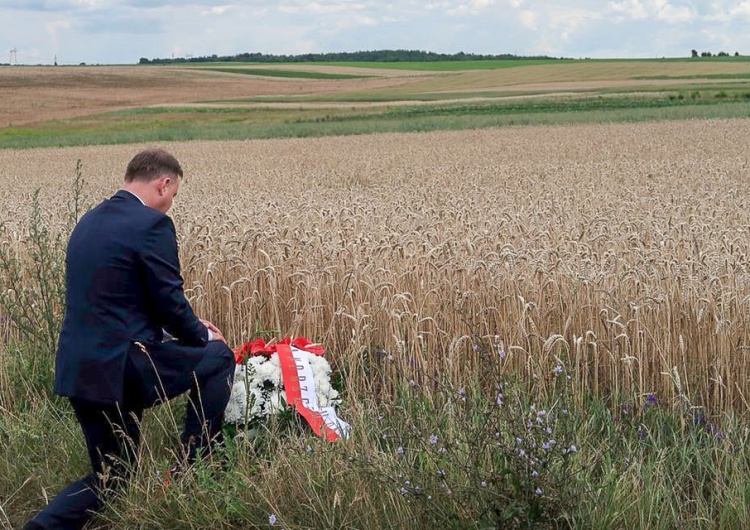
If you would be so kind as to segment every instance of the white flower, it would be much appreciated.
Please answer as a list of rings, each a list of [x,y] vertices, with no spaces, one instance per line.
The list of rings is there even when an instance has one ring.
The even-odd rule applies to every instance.
[[[247,365],[257,372],[257,368],[262,364],[266,362],[267,360],[265,357],[261,356],[252,356],[247,359]]]
[[[247,421],[251,423],[266,416],[279,413],[287,408],[288,402],[283,385],[282,371],[278,354],[274,352],[270,357],[262,356],[250,356],[245,363],[237,366],[229,400],[224,416],[225,422],[243,424]],[[315,390],[319,408],[334,407],[340,404],[339,394],[330,384],[331,367],[327,360],[322,356],[302,352],[308,359],[315,381]],[[248,404],[252,407],[247,413]]]
[[[281,385],[281,371],[280,366],[278,363],[278,357],[275,353],[271,360],[268,361],[259,365],[256,372],[255,379],[259,381],[261,387],[264,382],[269,382],[275,386]],[[273,357],[276,357],[276,363],[273,362]]]
[[[326,394],[318,393],[317,396],[320,407],[324,407],[335,406],[339,404],[341,400],[338,399],[339,393],[334,388],[330,388]]]
[[[274,392],[270,394],[266,402],[266,410],[264,411],[266,415],[273,415],[277,414],[282,411],[286,408],[287,404],[286,392],[282,391],[280,392]]]
[[[322,370],[327,372],[325,373],[330,373],[331,369],[329,364],[327,360],[321,355],[315,355],[309,354],[308,357],[310,365],[313,371]]]
[[[255,388],[251,388],[250,392],[252,401],[252,407],[249,414],[249,418],[260,416],[262,412],[264,401],[263,394],[259,389]],[[245,419],[243,415],[243,423]]]
[[[244,383],[245,369],[243,365],[238,365],[235,370],[235,377],[231,392],[229,401],[226,408],[224,416],[225,421],[232,423],[238,423],[244,421],[247,399],[247,390]]]

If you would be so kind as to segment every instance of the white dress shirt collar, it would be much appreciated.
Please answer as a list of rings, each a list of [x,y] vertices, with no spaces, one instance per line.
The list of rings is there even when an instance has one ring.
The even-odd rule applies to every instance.
[[[143,201],[141,197],[140,197],[132,191],[123,189],[122,191],[129,193],[135,197],[145,206],[145,202]]]

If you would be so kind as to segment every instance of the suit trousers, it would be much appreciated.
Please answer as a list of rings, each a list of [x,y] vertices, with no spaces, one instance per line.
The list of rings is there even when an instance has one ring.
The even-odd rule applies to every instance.
[[[140,426],[143,410],[189,391],[181,442],[187,463],[192,463],[199,452],[203,454],[221,438],[222,417],[230,396],[235,364],[232,352],[224,342],[213,341],[202,347],[185,346],[177,342],[170,342],[141,345],[134,344],[129,353],[125,370],[125,393],[122,403],[102,404],[70,397],[71,404],[84,435],[93,472],[66,487],[39,513],[29,522],[49,530],[72,530],[82,528],[95,512],[101,508],[106,497],[124,485],[136,467],[141,435]]]

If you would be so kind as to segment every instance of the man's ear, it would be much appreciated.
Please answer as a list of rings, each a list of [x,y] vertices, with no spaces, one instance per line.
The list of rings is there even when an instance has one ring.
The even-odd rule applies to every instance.
[[[164,194],[165,190],[171,185],[171,177],[166,175],[165,175],[158,180],[157,185],[157,189],[160,196]]]

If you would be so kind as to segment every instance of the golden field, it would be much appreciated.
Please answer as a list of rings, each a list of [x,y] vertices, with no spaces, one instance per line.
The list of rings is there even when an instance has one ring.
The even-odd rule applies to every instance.
[[[543,390],[553,366],[564,364],[579,401],[590,395],[641,400],[648,394],[722,411],[739,410],[750,396],[750,269],[750,199],[747,139],[750,135],[750,119],[629,124],[508,128],[471,131],[230,142],[197,142],[162,144],[182,161],[186,177],[171,214],[177,223],[186,288],[198,314],[216,322],[235,345],[259,329],[304,336],[326,344],[334,364],[346,372],[349,392],[383,391],[402,382],[445,378],[458,384],[484,356],[505,353],[504,368]],[[24,254],[31,192],[38,187],[52,228],[61,227],[77,160],[82,160],[88,203],[94,204],[117,190],[126,163],[141,145],[0,151],[1,243]]]

